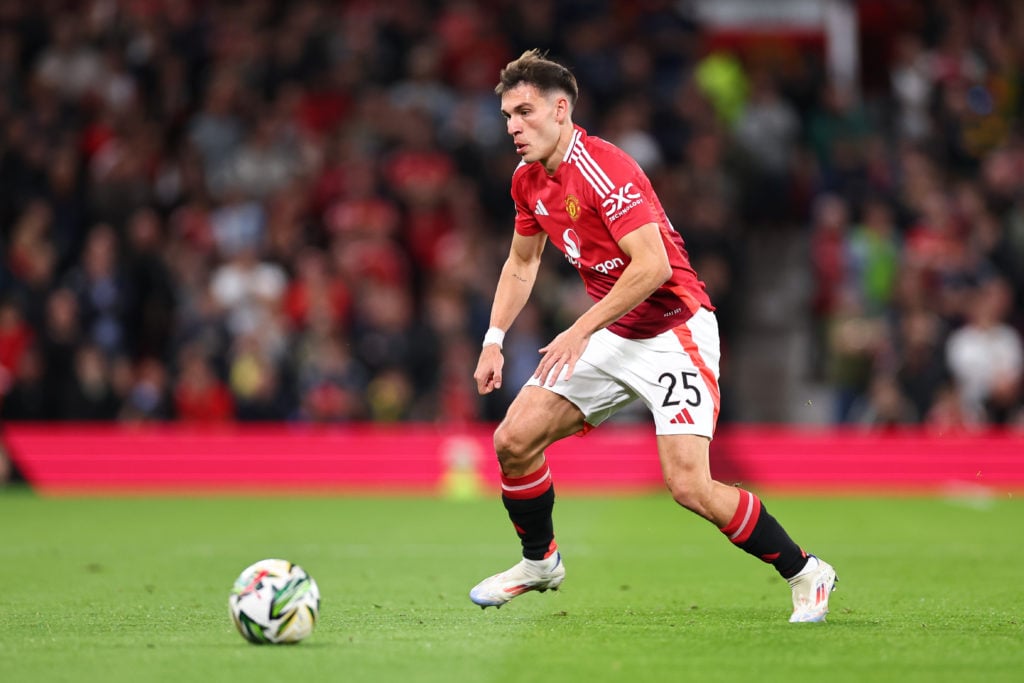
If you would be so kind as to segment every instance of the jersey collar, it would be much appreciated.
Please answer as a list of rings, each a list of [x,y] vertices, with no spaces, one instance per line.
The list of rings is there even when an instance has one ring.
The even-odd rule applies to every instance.
[[[582,141],[586,134],[586,131],[578,125],[574,125],[574,130],[573,134],[562,161],[562,163],[568,162],[577,147],[582,145]]]

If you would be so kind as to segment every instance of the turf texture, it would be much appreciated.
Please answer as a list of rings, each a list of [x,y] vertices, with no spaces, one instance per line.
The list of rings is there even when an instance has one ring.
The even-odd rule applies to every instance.
[[[679,509],[664,495],[601,498],[561,496],[556,506],[556,526],[568,573],[562,591],[522,596],[500,610],[476,608],[466,596],[473,583],[517,561],[517,541],[498,500],[458,501],[411,497],[41,498],[22,488],[0,489],[0,681],[7,683],[59,681],[445,681],[460,682],[583,681],[1024,681],[1024,503],[1007,493],[978,498],[763,497],[767,506],[803,546],[836,566],[840,579],[827,624],[788,624],[789,588],[769,567],[733,548],[712,526]],[[234,578],[247,565],[268,556],[297,561],[317,579],[323,598],[320,623],[310,639],[296,646],[252,646],[242,640],[227,617],[227,595]]]

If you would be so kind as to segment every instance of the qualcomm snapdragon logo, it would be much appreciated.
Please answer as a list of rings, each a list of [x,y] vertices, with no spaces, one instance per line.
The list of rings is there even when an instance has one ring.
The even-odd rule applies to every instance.
[[[573,228],[568,228],[562,233],[564,253],[567,259],[573,266],[580,268],[582,255],[579,236]],[[591,266],[592,270],[605,274],[614,269],[622,267],[626,264],[623,259],[618,256],[595,265]]]
[[[579,243],[579,237],[572,228],[568,228],[563,233],[563,244],[565,253],[573,265],[579,265],[578,261],[581,257],[581,251]]]

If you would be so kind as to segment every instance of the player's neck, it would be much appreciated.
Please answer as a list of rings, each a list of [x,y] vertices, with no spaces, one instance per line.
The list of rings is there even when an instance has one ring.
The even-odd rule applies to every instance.
[[[554,175],[564,159],[572,140],[574,131],[574,126],[571,120],[567,120],[561,127],[558,141],[551,155],[548,158],[540,160],[545,168],[548,175]]]

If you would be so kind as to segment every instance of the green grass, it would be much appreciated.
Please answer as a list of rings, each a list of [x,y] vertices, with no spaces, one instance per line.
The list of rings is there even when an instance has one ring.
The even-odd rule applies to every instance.
[[[765,498],[768,507],[802,544],[835,564],[841,579],[827,624],[789,625],[788,587],[770,568],[734,549],[711,526],[676,508],[665,496],[600,498],[562,496],[555,510],[558,535],[570,573],[559,593],[527,594],[499,611],[476,609],[465,594],[477,580],[516,561],[518,546],[498,501],[455,502],[422,498],[39,498],[20,488],[0,493],[0,681],[413,681],[787,681],[1018,681],[1024,669],[1024,503],[1005,495],[974,503],[926,498]],[[299,562],[318,580],[323,598],[321,621],[311,639],[297,646],[251,646],[235,632],[226,612],[227,593],[236,574],[250,562],[277,555]]]

